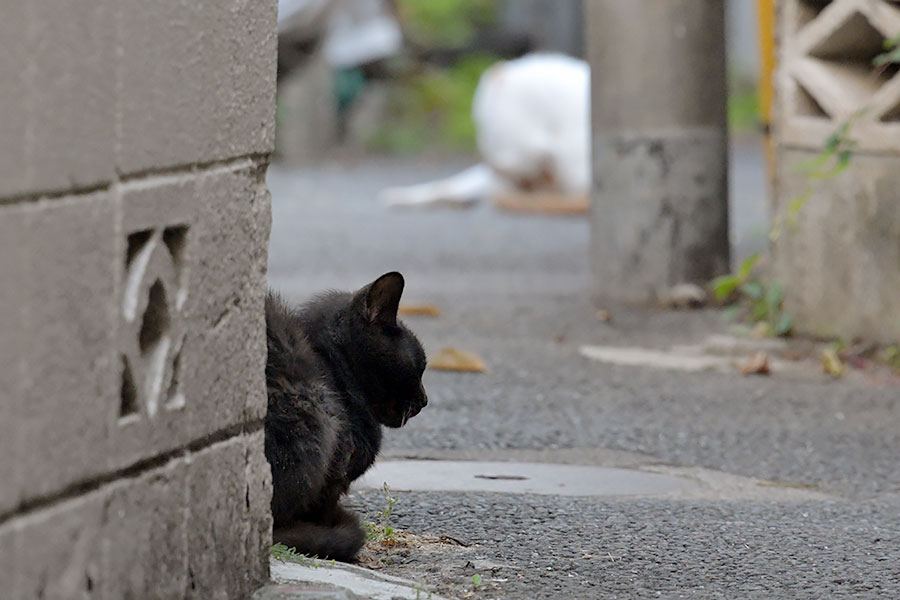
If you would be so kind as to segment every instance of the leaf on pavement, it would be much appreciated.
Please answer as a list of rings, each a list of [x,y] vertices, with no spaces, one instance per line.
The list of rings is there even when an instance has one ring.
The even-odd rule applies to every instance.
[[[470,352],[451,347],[445,347],[433,356],[429,362],[429,367],[436,370],[467,372],[476,372],[480,373],[486,371],[486,365],[478,356]]]
[[[843,375],[845,371],[845,366],[835,349],[830,347],[823,350],[821,359],[822,361],[823,370],[828,374],[834,377],[839,377]]]
[[[764,352],[757,352],[739,366],[740,372],[744,375],[749,375],[753,374],[766,375],[770,374],[769,362],[768,355]]]
[[[419,316],[438,317],[442,314],[440,308],[433,304],[405,304],[399,306],[398,313],[399,315],[408,316]]]

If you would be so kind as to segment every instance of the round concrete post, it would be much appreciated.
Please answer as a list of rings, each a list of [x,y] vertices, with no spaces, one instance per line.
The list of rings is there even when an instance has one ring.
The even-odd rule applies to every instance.
[[[703,283],[729,269],[727,186],[726,70],[723,0],[594,0],[586,2],[587,52],[592,71],[592,132],[594,187],[592,197],[592,252],[595,292],[603,300],[643,303],[652,302],[665,288],[683,282]]]

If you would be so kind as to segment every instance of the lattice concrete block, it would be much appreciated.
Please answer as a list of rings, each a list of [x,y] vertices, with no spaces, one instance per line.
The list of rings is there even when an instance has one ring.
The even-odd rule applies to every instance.
[[[896,159],[889,161],[879,156],[856,155],[852,160],[852,166],[836,179],[813,183],[813,193],[805,202],[793,225],[787,208],[793,199],[805,194],[810,181],[788,168],[816,156],[814,151],[782,149],[778,153],[779,163],[785,165],[778,179],[779,198],[775,218],[785,224],[773,248],[773,267],[775,277],[787,285],[786,309],[796,317],[798,329],[818,336],[850,338],[859,336],[894,344],[900,339],[900,207],[897,194],[900,189],[900,168]]]
[[[122,54],[117,67],[119,86],[118,115],[120,133],[117,163],[119,170],[126,173],[271,151],[274,143],[275,54],[276,42],[275,29],[276,7],[274,2],[254,2],[175,0],[166,2],[120,1],[119,40]]]
[[[127,184],[122,187],[121,275],[118,341],[118,405],[110,425],[111,458],[117,468],[242,423],[260,419],[265,415],[264,370],[265,350],[263,304],[265,285],[266,248],[270,219],[268,197],[257,166],[249,161],[233,168],[218,168],[197,176],[169,176]]]
[[[785,225],[772,247],[774,275],[787,285],[786,308],[795,315],[798,330],[822,336],[862,337],[892,343],[900,339],[900,216],[900,178],[900,70],[895,66],[876,68],[872,60],[884,50],[884,40],[900,35],[900,3],[886,0],[785,0],[779,15],[780,51],[777,77],[774,139],[777,155],[773,207],[775,223]],[[836,179],[814,180],[797,167],[821,153],[828,137],[849,121],[847,136],[857,143],[849,167]],[[808,197],[800,213],[792,217],[788,207],[800,196]]]
[[[117,403],[110,411],[110,468],[120,467],[187,443],[193,438],[190,426],[191,407],[184,392],[183,380],[192,376],[185,368],[183,357],[184,342],[189,330],[186,306],[188,301],[194,226],[197,219],[197,189],[195,179],[187,174],[133,182],[121,185],[121,218],[118,239],[117,341],[115,351],[117,390]]]
[[[28,498],[56,493],[67,485],[165,453],[227,428],[262,419],[266,410],[264,315],[266,251],[271,214],[268,195],[259,165],[247,161],[202,173],[167,176],[126,183],[107,192],[2,208],[4,280],[20,284],[3,287],[6,340],[20,339],[21,344],[3,343],[2,361],[12,400],[1,408],[9,416],[0,429],[11,428],[9,454],[0,458],[0,472],[19,485],[5,486],[0,498],[0,511]]]
[[[854,116],[853,133],[861,151],[900,154],[900,70],[895,65],[879,69],[871,63],[876,56],[884,51],[883,40],[900,34],[900,4],[886,0],[785,0],[780,15],[780,35],[779,68],[776,81],[778,92],[775,129],[779,144],[820,150],[826,138],[843,122]]]
[[[114,301],[118,260],[114,199],[109,192],[30,203],[22,207],[26,215],[24,253],[28,271],[26,278],[13,284],[21,286],[25,296],[23,306],[28,343],[20,349],[25,358],[23,393],[17,398],[17,426],[21,429],[23,469],[27,475],[23,481],[22,497],[52,493],[79,479],[103,471],[106,463],[106,412],[117,399],[114,355],[110,352],[115,346],[116,312]]]

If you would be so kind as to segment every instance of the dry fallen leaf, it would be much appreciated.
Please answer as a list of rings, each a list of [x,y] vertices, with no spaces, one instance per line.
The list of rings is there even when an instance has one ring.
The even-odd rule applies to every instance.
[[[589,198],[585,195],[569,195],[551,192],[515,192],[497,194],[494,199],[496,206],[502,210],[513,212],[538,213],[565,215],[574,215],[587,214],[589,210]]]
[[[439,317],[441,314],[441,310],[436,305],[430,304],[407,304],[405,305],[400,305],[398,311],[398,315],[409,316],[420,316]]]
[[[451,347],[447,347],[442,349],[431,358],[428,366],[433,369],[437,370],[467,372],[482,372],[486,371],[486,365],[478,356],[472,353]]]
[[[601,322],[610,322],[612,317],[610,311],[606,309],[598,309],[595,314],[596,319]]]
[[[845,370],[845,366],[838,355],[836,350],[832,348],[825,348],[822,353],[821,357],[823,369],[826,373],[834,377],[839,377],[843,375]]]
[[[764,352],[757,352],[747,360],[740,364],[739,368],[741,373],[745,375],[755,374],[766,375],[770,374],[768,355]]]
[[[665,291],[660,299],[660,304],[666,308],[698,308],[704,306],[708,301],[708,294],[703,288],[695,284],[683,283],[671,287]]]

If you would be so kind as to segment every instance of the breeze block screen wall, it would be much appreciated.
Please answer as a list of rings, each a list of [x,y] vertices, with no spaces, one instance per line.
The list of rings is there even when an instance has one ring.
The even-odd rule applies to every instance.
[[[778,25],[779,43],[774,134],[776,158],[773,215],[777,234],[773,244],[774,275],[787,285],[787,310],[795,315],[799,329],[820,336],[864,337],[889,343],[900,341],[900,74],[900,65],[875,66],[874,58],[885,51],[884,41],[900,35],[900,2],[883,0],[786,0],[779,2]],[[822,156],[829,138],[837,134],[842,149],[852,149],[848,167],[838,174],[827,174],[836,162],[836,155],[819,167],[810,169],[810,162]]]

